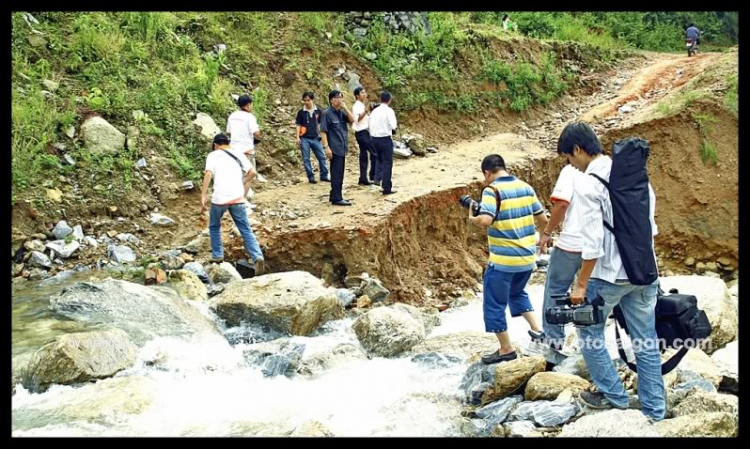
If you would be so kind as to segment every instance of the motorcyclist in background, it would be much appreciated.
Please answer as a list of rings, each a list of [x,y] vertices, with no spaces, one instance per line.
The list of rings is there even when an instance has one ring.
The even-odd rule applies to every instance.
[[[701,34],[699,30],[693,25],[695,24],[690,23],[686,31],[686,38],[689,39],[696,41],[696,45],[700,45],[700,38]]]

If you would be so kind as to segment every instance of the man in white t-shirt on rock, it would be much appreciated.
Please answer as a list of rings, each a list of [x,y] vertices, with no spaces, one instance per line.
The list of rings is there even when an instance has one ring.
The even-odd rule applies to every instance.
[[[245,198],[249,187],[249,183],[255,175],[256,171],[245,156],[231,151],[229,138],[223,134],[219,134],[214,137],[213,146],[214,150],[207,156],[205,174],[202,187],[201,204],[203,214],[209,207],[209,201],[207,195],[209,185],[212,178],[214,179],[212,195],[210,199],[210,222],[209,226],[211,245],[211,262],[219,263],[223,262],[223,250],[221,228],[221,221],[225,211],[229,212],[244,241],[246,249],[255,264],[255,275],[262,275],[265,270],[264,258],[259,244],[249,224],[247,215]]]
[[[557,353],[564,345],[565,335],[564,326],[548,324],[544,311],[556,306],[554,297],[565,295],[569,290],[582,263],[582,251],[583,243],[577,216],[575,210],[575,182],[578,177],[585,175],[574,167],[569,164],[562,169],[550,199],[553,204],[551,210],[551,216],[540,240],[539,246],[544,252],[549,244],[552,233],[561,221],[563,228],[555,246],[551,251],[545,286],[543,312],[543,327],[548,343],[552,349],[546,354],[547,364],[547,370],[551,370],[554,365],[562,361],[562,354]]]
[[[239,97],[238,102],[240,110],[232,113],[227,120],[227,127],[226,131],[231,139],[231,148],[235,153],[244,154],[250,162],[257,173],[257,167],[255,157],[255,140],[261,138],[260,129],[256,118],[253,113],[253,98],[246,94]]]

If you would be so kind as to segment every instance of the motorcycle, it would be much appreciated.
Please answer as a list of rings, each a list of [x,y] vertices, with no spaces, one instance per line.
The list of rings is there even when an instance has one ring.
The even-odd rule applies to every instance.
[[[686,39],[686,46],[688,54],[688,57],[690,57],[697,53],[697,41],[692,39]]]

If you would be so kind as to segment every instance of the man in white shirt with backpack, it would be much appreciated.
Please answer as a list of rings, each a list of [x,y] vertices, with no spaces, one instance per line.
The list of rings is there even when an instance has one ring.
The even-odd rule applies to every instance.
[[[649,149],[646,141],[632,138],[619,141],[613,146],[614,160],[603,154],[601,144],[591,127],[584,123],[570,123],[563,131],[559,139],[557,151],[566,157],[571,165],[586,174],[575,182],[576,207],[582,238],[582,266],[570,301],[574,304],[592,303],[600,297],[603,302],[603,316],[605,320],[619,303],[629,330],[637,362],[638,394],[643,414],[656,422],[665,418],[666,396],[656,326],[655,308],[658,290],[658,275],[652,237],[656,234],[655,213],[655,195],[647,179],[646,165]],[[579,328],[579,338],[584,358],[597,392],[581,392],[578,399],[586,406],[596,409],[628,409],[629,398],[607,349],[604,334],[605,322],[597,324]]]
[[[265,263],[260,246],[248,222],[245,197],[249,188],[249,183],[257,172],[243,154],[235,154],[230,149],[230,140],[225,134],[219,134],[214,137],[213,146],[214,150],[207,156],[205,174],[202,187],[201,204],[203,213],[210,208],[210,221],[209,228],[211,244],[211,262],[219,263],[223,262],[223,250],[221,228],[221,221],[225,212],[229,212],[244,241],[246,250],[251,257],[255,265],[255,275],[262,275],[265,270]],[[209,202],[207,194],[209,185],[213,177],[213,192]]]

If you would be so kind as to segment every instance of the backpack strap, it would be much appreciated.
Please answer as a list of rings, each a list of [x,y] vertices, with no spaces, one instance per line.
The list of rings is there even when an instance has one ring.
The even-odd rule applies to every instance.
[[[606,187],[609,192],[610,189],[610,184],[602,178],[596,174],[590,173],[590,175],[598,180]],[[610,232],[614,234],[614,227],[604,220],[603,221],[604,226],[605,226]]]
[[[597,179],[598,179],[609,191],[610,187],[609,183],[599,176],[593,173],[590,173],[590,176],[592,176]]]
[[[662,368],[661,370],[662,376],[667,374],[676,368],[689,349],[683,345],[670,359],[662,364]],[[632,372],[637,372],[637,367],[635,363],[628,361],[627,356],[624,350],[619,330],[619,323],[615,319],[615,325],[616,339],[619,356],[627,365]]]

